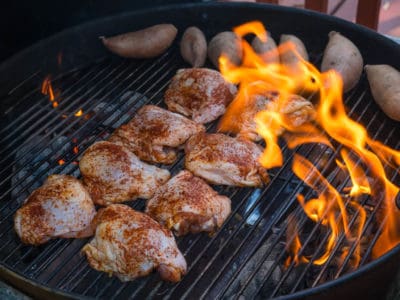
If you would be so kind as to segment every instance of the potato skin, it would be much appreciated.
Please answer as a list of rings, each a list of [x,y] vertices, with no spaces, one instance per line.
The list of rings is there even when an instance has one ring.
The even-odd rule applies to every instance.
[[[251,45],[255,52],[259,54],[262,58],[265,63],[278,63],[280,62],[279,53],[277,49],[277,46],[274,40],[269,35],[266,42],[262,42],[257,36],[252,40]]]
[[[375,101],[384,112],[387,116],[396,121],[400,121],[400,72],[394,68],[388,65],[366,65],[365,69],[370,86],[371,92]]]
[[[295,46],[298,53],[305,61],[308,61],[309,59],[308,53],[306,48],[304,44],[299,38],[294,35],[284,34],[282,34],[280,38],[280,45],[281,45],[287,42],[292,42]],[[291,65],[296,64],[299,60],[297,56],[295,55],[290,51],[291,52],[282,52],[280,53],[280,57],[281,63],[287,65]]]
[[[202,67],[205,63],[207,55],[207,42],[204,33],[198,28],[193,26],[186,29],[182,37],[180,45],[180,52],[183,59],[194,67]]]
[[[208,48],[208,56],[212,63],[219,69],[219,58],[222,53],[226,55],[232,63],[236,65],[240,65],[241,61],[242,61],[243,51],[240,39],[234,32],[229,31],[225,31],[217,34],[213,37],[209,43]]]
[[[112,52],[120,56],[130,58],[150,58],[155,57],[163,53],[171,45],[175,38],[177,33],[177,30],[175,26],[171,24],[159,24],[140,30],[134,32],[130,32],[107,38],[105,37],[100,37],[105,47],[109,49]]]
[[[341,74],[343,81],[343,88],[344,92],[351,90],[358,82],[361,76],[363,68],[363,58],[358,48],[350,40],[339,33],[334,31],[329,33],[329,41],[325,49],[321,66],[321,71],[324,72],[330,69],[333,69],[337,71]]]

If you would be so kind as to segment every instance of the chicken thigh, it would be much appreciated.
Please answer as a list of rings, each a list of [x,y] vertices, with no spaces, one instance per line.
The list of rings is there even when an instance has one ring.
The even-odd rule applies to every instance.
[[[146,105],[140,109],[134,118],[127,124],[120,127],[113,133],[109,139],[110,142],[122,145],[126,147],[141,159],[145,161],[160,163],[171,164],[176,160],[177,152],[175,148],[183,144],[191,136],[205,130],[204,126],[196,123],[180,115],[158,107],[153,105]]]
[[[149,274],[152,270],[157,269],[162,279],[169,281],[176,282],[180,280],[182,275],[186,273],[186,262],[183,256],[177,247],[173,234],[169,230],[162,226],[145,214],[134,210],[127,205],[119,204],[114,204],[99,210],[93,223],[97,224],[95,236],[92,241],[83,247],[82,252],[86,255],[90,265],[97,270],[116,275],[122,281],[129,281],[142,276]]]
[[[240,138],[233,138],[223,134],[208,134],[202,133],[189,139],[185,146],[185,167],[196,175],[202,177],[207,181],[214,184],[255,187],[264,185],[262,184],[268,181],[267,171],[261,165],[258,160],[262,153],[261,147],[247,140]]]
[[[217,71],[205,68],[191,68],[189,69],[180,69],[174,77],[165,94],[164,97],[169,110],[180,113],[184,115],[192,118],[192,120],[198,123],[207,123],[215,120],[225,112],[227,106],[233,99],[237,91],[236,87],[232,84],[225,81],[221,74]]]
[[[43,244],[53,238],[61,237],[64,238],[79,238],[91,236],[93,233],[91,222],[96,213],[94,205],[88,193],[80,181],[71,176],[65,175],[50,175],[42,186],[35,190],[28,198],[24,204],[16,213],[14,217],[14,227],[18,235],[24,243],[35,245]]]
[[[170,175],[169,171],[144,163],[140,160],[124,146],[118,145],[106,141],[102,141],[94,144],[85,151],[79,163],[80,170],[83,177],[83,181],[96,204],[104,205],[142,198],[147,199],[153,196],[155,190],[169,179]]]
[[[230,132],[237,133],[242,137],[252,140],[257,141],[261,140],[261,136],[257,132],[257,127],[255,117],[258,113],[264,110],[270,110],[279,112],[282,117],[282,121],[289,127],[296,128],[308,122],[315,120],[316,112],[311,102],[304,98],[298,95],[289,95],[285,101],[280,101],[280,96],[278,92],[270,92],[263,95],[256,94],[249,97],[248,101],[243,102],[241,101],[231,103],[222,119],[219,127],[222,132]],[[283,132],[283,127],[280,132]]]
[[[147,202],[146,213],[163,225],[172,230],[178,235],[183,235],[190,232],[195,233],[203,231],[210,232],[221,226],[231,211],[231,202],[228,197],[220,195],[209,186],[205,181],[198,177],[194,176],[191,172],[184,170],[179,173],[158,189],[154,196]]]

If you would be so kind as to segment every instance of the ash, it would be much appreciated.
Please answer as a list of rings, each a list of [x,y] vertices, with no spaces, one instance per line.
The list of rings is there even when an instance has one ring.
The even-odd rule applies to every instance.
[[[43,134],[29,140],[21,145],[15,155],[15,164],[13,167],[13,175],[11,180],[12,188],[11,195],[16,205],[20,206],[29,195],[36,189],[41,186],[48,176],[52,174],[68,174],[77,177],[80,175],[76,155],[73,151],[75,145],[72,141],[75,139],[79,140],[79,155],[96,140],[102,140],[115,129],[131,119],[135,113],[137,109],[144,105],[149,100],[144,96],[138,92],[127,91],[115,103],[99,102],[92,110],[83,113],[89,117],[83,118],[78,122],[78,126],[61,135],[57,133],[47,136]],[[77,120],[73,118],[69,118],[61,130],[68,125],[69,120]],[[60,159],[63,159],[66,163],[62,165],[58,164]],[[74,132],[79,129],[79,136]],[[68,115],[73,115],[73,112],[69,112]],[[59,120],[62,122],[66,120]]]

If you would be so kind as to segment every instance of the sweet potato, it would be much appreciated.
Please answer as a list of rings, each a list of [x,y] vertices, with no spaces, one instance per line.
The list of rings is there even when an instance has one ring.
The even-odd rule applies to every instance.
[[[177,30],[175,26],[171,24],[161,24],[153,26],[134,32],[130,32],[107,38],[105,37],[100,37],[105,47],[109,49],[112,52],[120,56],[130,58],[150,58],[155,57],[163,53],[171,45],[175,38],[177,33]]]
[[[370,86],[371,92],[375,101],[380,107],[384,112],[385,114],[394,120],[400,121],[400,72],[394,68],[388,65],[366,65],[365,69]]]
[[[351,90],[358,82],[362,73],[363,65],[363,59],[360,52],[353,42],[339,33],[334,31],[329,33],[329,41],[325,49],[321,66],[321,71],[324,72],[330,69],[333,69],[337,71],[341,74],[343,82],[343,88],[344,92]]]
[[[266,42],[262,42],[258,37],[254,37],[252,41],[251,45],[255,52],[259,54],[262,58],[265,63],[279,63],[280,59],[279,58],[279,53],[277,49],[277,46],[275,42],[272,38],[269,35]]]
[[[199,28],[195,27],[190,27],[185,30],[180,45],[180,52],[184,60],[190,64],[194,67],[201,67],[204,65],[207,55],[207,44],[206,39],[203,32]]]
[[[212,63],[218,68],[219,66],[219,57],[223,54],[229,58],[230,62],[236,65],[240,65],[242,58],[243,53],[242,46],[240,42],[240,39],[234,32],[228,31],[222,32],[214,36],[209,43],[208,50],[208,56]]]
[[[280,36],[280,45],[289,42],[293,43],[297,52],[304,60],[308,61],[309,59],[308,53],[304,44],[299,38],[294,35],[290,35],[284,34]],[[281,51],[280,54],[280,59],[282,64],[288,65],[292,65],[296,64],[299,60],[299,58],[291,51]]]

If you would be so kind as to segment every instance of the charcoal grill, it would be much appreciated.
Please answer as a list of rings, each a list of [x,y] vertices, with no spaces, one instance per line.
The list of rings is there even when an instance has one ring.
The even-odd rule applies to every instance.
[[[367,64],[388,63],[400,70],[399,52],[400,47],[391,41],[367,29],[336,18],[291,8],[252,4],[228,4],[208,3],[164,7],[114,16],[67,30],[18,54],[0,66],[1,108],[0,147],[0,274],[2,278],[29,294],[42,298],[87,298],[95,297],[107,299],[178,298],[213,298],[242,299],[281,297],[319,299],[360,297],[369,298],[381,297],[394,276],[400,253],[399,246],[373,262],[369,254],[380,230],[373,218],[382,202],[366,198],[361,203],[370,210],[365,233],[372,237],[362,256],[361,265],[357,270],[348,270],[349,256],[338,267],[332,268],[332,264],[339,254],[339,248],[329,259],[327,264],[319,267],[309,264],[282,266],[287,256],[285,245],[291,237],[286,234],[289,219],[295,217],[300,225],[311,237],[307,243],[323,243],[327,238],[327,233],[321,233],[319,224],[309,224],[296,200],[296,195],[301,192],[308,198],[313,193],[291,173],[290,164],[293,154],[284,144],[285,166],[271,171],[271,181],[264,189],[237,188],[216,186],[217,191],[232,198],[232,213],[221,229],[215,235],[198,234],[178,238],[178,245],[188,261],[188,273],[178,285],[162,282],[156,273],[126,284],[90,268],[80,250],[87,240],[79,239],[57,239],[39,247],[32,247],[21,244],[13,229],[13,215],[27,195],[52,173],[61,173],[79,176],[77,161],[81,153],[95,141],[107,138],[116,127],[130,119],[138,108],[147,103],[163,106],[163,93],[177,69],[187,66],[180,57],[177,42],[163,56],[150,60],[127,60],[115,57],[105,51],[96,37],[103,35],[111,35],[141,28],[163,22],[173,22],[181,31],[192,24],[202,28],[209,39],[214,34],[252,20],[261,20],[276,39],[283,33],[293,33],[302,38],[308,48],[312,62],[319,65],[329,30],[335,30],[343,33],[359,46]],[[399,149],[399,124],[389,119],[378,109],[371,96],[364,74],[358,86],[345,96],[345,103],[352,118],[365,125],[371,136],[394,148]],[[338,154],[318,145],[300,146],[295,150],[313,161],[326,161],[324,171],[333,184],[340,188],[346,186],[350,178],[340,176],[340,171],[329,167]],[[58,107],[54,108],[48,96],[41,94],[40,87],[43,80],[50,73]],[[175,175],[183,166],[182,153],[177,163],[169,168]],[[145,201],[130,203],[135,209],[143,210]],[[398,169],[392,171],[393,181],[399,183]],[[211,132],[217,130],[214,122],[206,128]],[[317,246],[312,261],[321,251]],[[78,110],[83,110],[83,116],[74,116]]]

